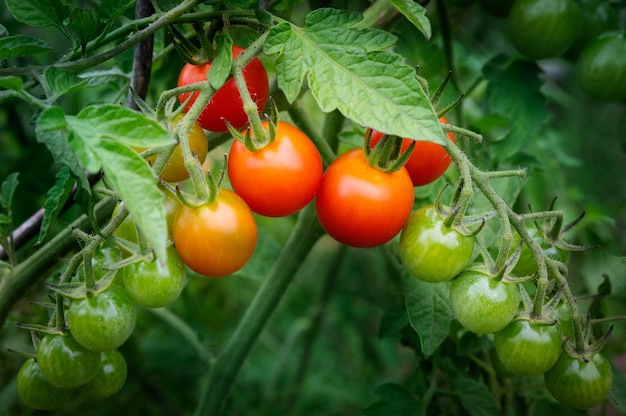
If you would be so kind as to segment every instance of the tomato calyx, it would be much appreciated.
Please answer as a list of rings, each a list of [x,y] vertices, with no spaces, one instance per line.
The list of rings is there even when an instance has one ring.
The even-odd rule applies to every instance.
[[[441,198],[448,185],[444,185],[437,194],[434,201],[434,206],[438,214],[442,219],[445,226],[454,230],[465,237],[472,238],[476,236],[482,230],[486,224],[486,220],[496,215],[495,212],[491,212],[480,214],[476,216],[464,216],[465,209],[464,205],[459,203],[460,194],[463,187],[462,181],[457,188],[449,206],[446,206],[441,203]],[[478,227],[473,230],[469,230],[468,226],[479,222]]]
[[[228,121],[224,121],[230,133],[234,139],[244,144],[245,148],[251,152],[259,151],[271,143],[275,141],[277,132],[277,127],[279,123],[279,111],[275,100],[270,96],[268,100],[270,108],[269,114],[265,114],[266,129],[262,123],[255,128],[255,123],[252,121],[250,128],[246,129],[244,133],[237,131]]]
[[[373,167],[387,173],[395,172],[401,169],[405,165],[414,149],[416,144],[414,140],[406,150],[402,153],[402,143],[403,139],[399,136],[383,134],[382,138],[376,144],[373,149],[369,146],[373,130],[369,128],[366,133],[364,150],[367,161]]]
[[[203,28],[197,21],[192,24],[201,46],[200,48],[194,44],[181,33],[174,25],[170,25],[169,28],[168,34],[172,43],[182,59],[193,65],[201,65],[206,63],[212,61],[215,55],[214,49],[211,46],[211,42]]]

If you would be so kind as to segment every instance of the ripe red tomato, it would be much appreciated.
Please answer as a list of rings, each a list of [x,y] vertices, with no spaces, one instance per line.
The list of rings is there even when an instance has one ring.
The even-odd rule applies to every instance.
[[[248,125],[248,118],[243,108],[242,99],[234,79],[231,78],[216,92],[197,120],[198,124],[208,131],[217,132],[224,132],[228,131],[224,120],[228,121],[235,129],[240,129]],[[264,66],[258,58],[254,58],[243,70],[243,75],[252,98],[256,100],[257,107],[259,112],[263,109],[267,101],[269,92],[268,76]],[[185,64],[179,75],[178,82],[179,87],[208,80],[207,75],[211,66],[211,62],[200,65]],[[233,58],[237,57],[245,49],[233,45],[232,50]],[[189,109],[199,94],[199,92],[193,92],[194,96],[188,104],[185,111]],[[189,93],[179,95],[179,100],[182,104],[190,94]]]
[[[182,205],[177,212],[173,224],[173,239],[177,252],[185,264],[197,273],[210,277],[218,277],[232,274],[244,266],[251,257],[255,249],[257,238],[257,226],[251,211],[243,199],[233,192],[222,188],[214,201],[195,208]]]
[[[228,161],[228,173],[231,184],[236,193],[244,199],[252,211],[265,216],[278,217],[290,215],[305,207],[314,197],[319,187],[323,171],[322,160],[317,149],[307,136],[295,127],[285,122],[278,122],[275,141],[257,151],[250,151],[239,141],[235,140],[230,150]],[[267,127],[268,123],[264,121],[263,126]]]
[[[316,198],[316,210],[321,224],[327,233],[336,240],[349,246],[365,248],[379,246],[389,241],[399,233],[411,213],[414,200],[414,192],[410,178],[405,168],[391,173],[384,172],[370,165],[362,149],[354,149],[340,156],[330,164],[323,176]]]
[[[414,186],[422,186],[430,183],[442,176],[451,163],[451,158],[442,146],[432,142],[420,141],[416,141],[415,147],[405,166],[408,173]],[[385,134],[372,129],[370,140],[370,147],[373,148]],[[403,139],[401,150],[405,152],[413,141],[410,139]],[[448,137],[455,143],[455,137],[453,133],[448,133]],[[440,121],[444,123],[448,123],[447,119],[441,116]]]

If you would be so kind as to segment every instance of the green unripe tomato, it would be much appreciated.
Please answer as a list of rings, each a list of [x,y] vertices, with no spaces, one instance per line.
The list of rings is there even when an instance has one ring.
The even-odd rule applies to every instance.
[[[451,280],[463,270],[470,262],[474,248],[474,237],[468,237],[445,225],[433,204],[421,208],[412,213],[402,230],[400,240],[400,257],[406,268],[419,280],[433,283]]]
[[[505,283],[490,277],[487,273],[477,270],[466,270],[452,282],[450,290],[450,300],[453,313],[463,327],[477,334],[487,334],[500,331],[510,323],[518,312],[520,297],[518,285]]]
[[[524,243],[522,246],[519,259],[510,273],[516,276],[528,276],[532,275],[538,271],[538,265],[529,247]],[[534,225],[527,225],[526,229],[533,240],[536,243],[541,247],[544,254],[548,257],[566,263],[569,257],[569,252],[561,249],[544,241],[537,229]],[[513,254],[522,239],[519,234],[515,232],[510,254]]]
[[[102,352],[116,349],[124,343],[134,330],[136,319],[136,307],[133,300],[122,286],[112,285],[105,291],[95,296],[88,296],[82,299],[74,300],[70,306],[67,315],[68,324],[73,335],[78,342],[89,350]]]
[[[72,397],[75,392],[71,389],[59,388],[50,383],[42,373],[37,362],[33,358],[29,358],[21,367],[17,375],[17,390],[18,394],[24,403],[35,409],[51,411],[62,408]]]
[[[541,59],[559,56],[563,53],[572,45],[579,35],[582,24],[582,13],[578,4],[573,0],[516,0],[509,14],[508,20],[511,39],[515,47],[523,54],[533,59]]]
[[[101,359],[100,353],[91,351],[82,346],[71,335],[57,335],[47,334],[39,343],[37,347],[37,362],[42,373],[49,382],[57,387],[68,389],[77,387],[86,383],[95,376]]]
[[[79,388],[80,392],[89,396],[97,398],[103,398],[111,396],[119,391],[123,386],[126,380],[127,374],[127,365],[123,355],[117,350],[101,352],[101,362],[95,377]]]
[[[613,102],[626,100],[626,38],[622,32],[611,32],[600,36],[589,42],[580,54],[576,68],[577,79],[583,91],[591,97],[600,101]]]
[[[533,322],[523,319],[517,319],[508,324],[505,328],[497,332],[494,337],[495,351],[505,369],[518,376],[534,376],[543,374],[555,364],[561,353],[561,337],[557,325],[547,325],[543,323]]]
[[[563,351],[555,365],[544,374],[544,380],[548,389],[555,399],[567,406],[579,409],[589,409],[601,403],[607,398],[612,386],[613,374],[610,364],[602,354],[598,353],[593,356],[589,362],[585,362],[575,357],[570,356],[567,352]]]
[[[162,268],[157,261],[146,262],[142,261],[136,262],[124,267],[122,271],[124,286],[132,298],[141,306],[151,308],[156,308],[168,305],[178,298],[184,287],[186,275],[186,270],[185,266],[174,247],[170,246],[167,250],[167,266]]]

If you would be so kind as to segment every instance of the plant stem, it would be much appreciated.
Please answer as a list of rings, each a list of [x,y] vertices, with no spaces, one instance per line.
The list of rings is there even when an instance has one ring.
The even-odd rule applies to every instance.
[[[218,356],[210,373],[208,381],[201,395],[201,400],[196,411],[196,415],[218,416],[223,409],[227,396],[236,377],[248,354],[279,303],[302,263],[323,232],[316,217],[314,205],[310,205],[300,212],[298,221],[287,242],[246,312],[243,318],[222,352]]]
[[[0,281],[0,326],[3,325],[14,302],[21,298],[25,292],[34,282],[42,277],[48,269],[58,262],[59,258],[63,256],[79,244],[72,234],[74,229],[86,230],[91,228],[90,220],[86,215],[82,215],[27,259],[22,262]],[[117,200],[113,198],[107,198],[97,203],[95,209],[95,214],[98,224],[109,219]]]

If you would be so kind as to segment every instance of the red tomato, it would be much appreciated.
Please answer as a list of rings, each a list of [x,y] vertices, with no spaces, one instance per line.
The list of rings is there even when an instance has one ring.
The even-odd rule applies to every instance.
[[[231,78],[217,91],[198,118],[197,123],[205,129],[214,132],[228,132],[224,119],[228,121],[235,129],[240,129],[248,125],[248,118],[243,108],[242,99],[234,79]],[[243,70],[243,75],[252,98],[256,99],[257,107],[259,112],[263,109],[267,101],[269,92],[268,76],[264,66],[258,58],[254,58]],[[185,64],[179,75],[178,82],[179,87],[208,80],[207,75],[212,62],[200,65]],[[237,57],[245,49],[233,45],[232,50],[233,58]],[[188,104],[185,111],[189,109],[199,94],[199,92],[193,92],[194,96]],[[182,104],[190,94],[189,93],[179,95],[179,100]]]
[[[323,176],[316,198],[316,209],[321,224],[327,233],[341,243],[351,246],[365,248],[381,245],[391,240],[400,231],[410,215],[414,200],[414,192],[410,177],[405,168],[391,173],[384,172],[372,166],[368,162],[363,149],[356,149],[343,154],[331,163]]]
[[[221,189],[214,201],[194,208],[182,205],[177,212],[173,223],[172,236],[177,252],[185,264],[197,273],[210,277],[218,277],[232,274],[244,266],[251,257],[255,249],[257,238],[257,227],[252,213],[244,200],[232,191]]]
[[[250,151],[239,141],[235,140],[232,145],[228,160],[228,173],[232,187],[238,195],[242,197],[253,211],[264,216],[277,217],[290,215],[305,207],[314,197],[320,184],[323,170],[321,157],[317,149],[307,136],[295,127],[285,122],[279,122],[277,126],[276,137],[272,143],[257,151]],[[268,123],[264,121],[263,126],[267,127]]]
[[[415,147],[405,166],[410,176],[414,186],[422,186],[430,183],[441,177],[451,163],[451,159],[444,148],[436,143],[423,141],[416,141]],[[372,129],[370,140],[370,147],[373,148],[380,140],[384,134]],[[402,146],[402,151],[406,151],[413,140],[409,139],[403,139]],[[453,133],[448,133],[448,137],[455,143],[455,137]],[[439,120],[444,123],[449,123],[443,116]]]

